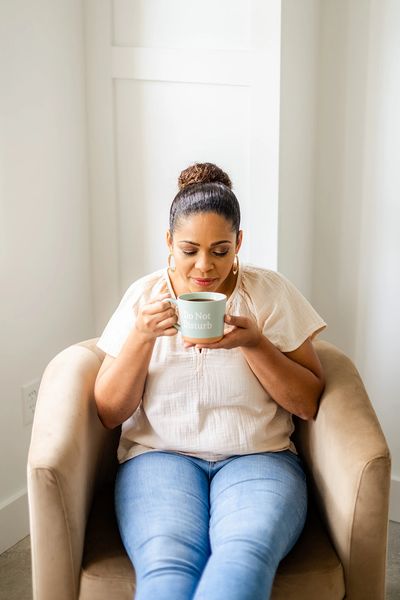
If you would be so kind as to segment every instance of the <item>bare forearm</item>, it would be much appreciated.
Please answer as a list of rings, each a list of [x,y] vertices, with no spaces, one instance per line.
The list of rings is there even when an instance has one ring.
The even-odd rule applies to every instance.
[[[241,349],[250,367],[264,388],[276,402],[289,412],[298,416],[303,419],[311,419],[316,413],[319,399],[324,385],[323,379],[315,374],[309,369],[289,358],[271,343],[266,337],[262,336],[258,344],[250,347],[242,347]]]
[[[132,330],[120,353],[106,371],[96,380],[94,393],[99,416],[104,425],[109,428],[114,428],[131,416],[138,406],[142,398],[150,360],[154,346],[155,340],[144,339],[138,332]]]

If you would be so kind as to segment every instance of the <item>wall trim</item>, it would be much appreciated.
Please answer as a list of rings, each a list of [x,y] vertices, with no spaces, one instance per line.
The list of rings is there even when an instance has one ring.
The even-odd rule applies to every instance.
[[[393,521],[400,522],[400,477],[392,476],[391,481],[390,497],[389,512],[389,519]]]
[[[29,520],[28,503],[27,488],[23,489],[0,504],[0,554],[10,548],[29,534]]]
[[[131,79],[151,81],[203,83],[210,84],[240,86],[253,86],[256,72],[253,66],[255,60],[259,60],[261,65],[263,58],[262,52],[246,50],[231,50],[191,49],[131,47],[122,47],[114,46],[111,50],[111,77],[115,79]]]

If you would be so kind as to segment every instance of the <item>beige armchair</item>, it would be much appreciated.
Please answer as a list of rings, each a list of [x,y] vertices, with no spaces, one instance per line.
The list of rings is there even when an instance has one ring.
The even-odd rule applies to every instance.
[[[116,466],[116,448],[119,432],[104,429],[97,416],[93,395],[94,382],[104,355],[95,345],[97,338],[67,347],[49,363],[42,378],[34,421],[28,461],[28,480],[34,600],[132,600],[135,587],[134,571],[120,541],[113,510],[113,482]],[[322,341],[314,343],[326,372],[327,383],[316,420],[308,422],[296,420],[295,442],[309,469],[310,508],[306,525],[295,547],[281,563],[274,582],[272,600],[384,600],[390,469],[390,456],[384,436],[358,373],[351,361],[333,345]]]

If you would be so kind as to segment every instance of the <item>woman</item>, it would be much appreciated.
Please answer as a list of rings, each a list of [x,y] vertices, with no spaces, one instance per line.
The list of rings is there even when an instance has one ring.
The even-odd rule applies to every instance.
[[[264,600],[269,597],[278,564],[294,545],[303,528],[307,509],[307,489],[303,465],[289,436],[293,433],[292,413],[303,419],[313,419],[324,384],[323,370],[310,340],[326,325],[304,297],[281,274],[254,266],[239,264],[238,254],[242,241],[239,206],[227,174],[210,162],[192,165],[179,175],[179,192],[171,205],[167,242],[170,252],[168,267],[144,277],[130,286],[98,342],[98,346],[107,353],[96,380],[95,398],[100,419],[110,429],[122,424],[118,456],[120,464],[116,479],[115,507],[122,540],[136,571],[136,600],[217,600]],[[217,344],[186,345],[176,330],[177,315],[168,298],[195,291],[223,292],[227,297],[225,335]]]

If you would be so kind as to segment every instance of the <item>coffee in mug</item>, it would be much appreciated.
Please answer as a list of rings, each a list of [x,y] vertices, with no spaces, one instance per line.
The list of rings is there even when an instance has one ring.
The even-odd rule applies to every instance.
[[[165,300],[165,302],[170,302],[176,305],[178,309],[178,315],[179,321],[176,327],[181,333],[184,340],[189,343],[211,343],[221,340],[224,334],[224,319],[227,299],[226,295],[215,292],[194,292],[180,295],[177,299],[170,298]]]

